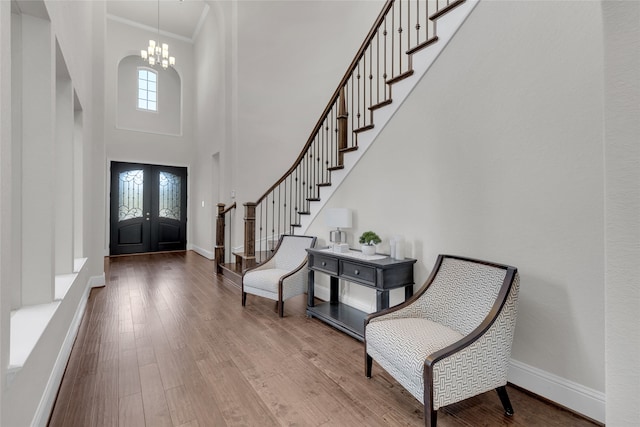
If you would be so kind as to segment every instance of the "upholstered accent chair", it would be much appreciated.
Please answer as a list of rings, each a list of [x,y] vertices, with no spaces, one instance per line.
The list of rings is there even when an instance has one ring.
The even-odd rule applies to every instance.
[[[365,375],[370,378],[373,359],[417,399],[424,403],[425,427],[435,427],[437,423],[437,409],[496,388],[506,415],[514,414],[506,389],[507,375],[516,320],[519,276],[516,268],[483,261],[447,255],[439,255],[434,268],[426,283],[412,298],[397,306],[369,315],[365,321]]]
[[[244,272],[242,279],[242,306],[246,306],[247,293],[271,299],[277,301],[279,316],[284,317],[284,301],[292,297],[306,292],[308,285],[308,273],[305,267],[307,262],[307,253],[305,249],[315,247],[316,237],[310,236],[282,235],[272,255],[264,262]]]

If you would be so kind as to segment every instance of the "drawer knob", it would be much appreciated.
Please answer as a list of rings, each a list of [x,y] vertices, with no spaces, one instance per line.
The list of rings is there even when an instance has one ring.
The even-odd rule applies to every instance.
[[[320,264],[322,264],[322,266],[326,266],[326,262],[324,261]]]
[[[359,275],[360,273],[361,272],[357,269],[354,271],[355,275]]]

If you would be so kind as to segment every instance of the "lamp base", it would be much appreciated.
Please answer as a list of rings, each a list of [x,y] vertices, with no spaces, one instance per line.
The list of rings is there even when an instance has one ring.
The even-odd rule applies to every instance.
[[[346,234],[345,232],[338,229],[330,231],[330,240],[334,245],[334,246],[341,243],[346,242]]]
[[[349,252],[349,247],[347,243],[337,243],[339,244],[334,244],[333,249],[334,252],[341,253],[345,253]]]

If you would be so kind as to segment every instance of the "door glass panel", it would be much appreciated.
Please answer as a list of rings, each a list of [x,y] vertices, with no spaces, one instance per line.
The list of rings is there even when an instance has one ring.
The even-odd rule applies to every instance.
[[[166,172],[160,172],[159,177],[159,217],[172,219],[180,221],[181,216],[180,206],[181,196],[181,177],[177,175]]]
[[[144,174],[143,170],[131,170],[119,173],[119,191],[118,195],[119,201],[119,221],[143,217],[143,192]]]

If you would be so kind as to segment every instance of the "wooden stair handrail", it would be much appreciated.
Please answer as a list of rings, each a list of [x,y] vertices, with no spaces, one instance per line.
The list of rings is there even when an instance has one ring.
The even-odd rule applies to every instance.
[[[356,69],[357,65],[366,51],[384,20],[388,12],[394,4],[395,0],[387,0],[381,11],[347,70],[333,94],[315,126],[314,127],[309,138],[296,159],[291,166],[276,183],[271,186],[255,203],[258,204],[264,200],[267,196],[291,174],[292,174],[305,156],[315,137],[322,125],[327,115],[331,110],[340,95],[340,92]]]
[[[223,215],[223,216],[227,214],[231,210],[236,208],[236,202],[235,202],[228,207],[224,209],[220,212],[219,211],[218,215]]]

